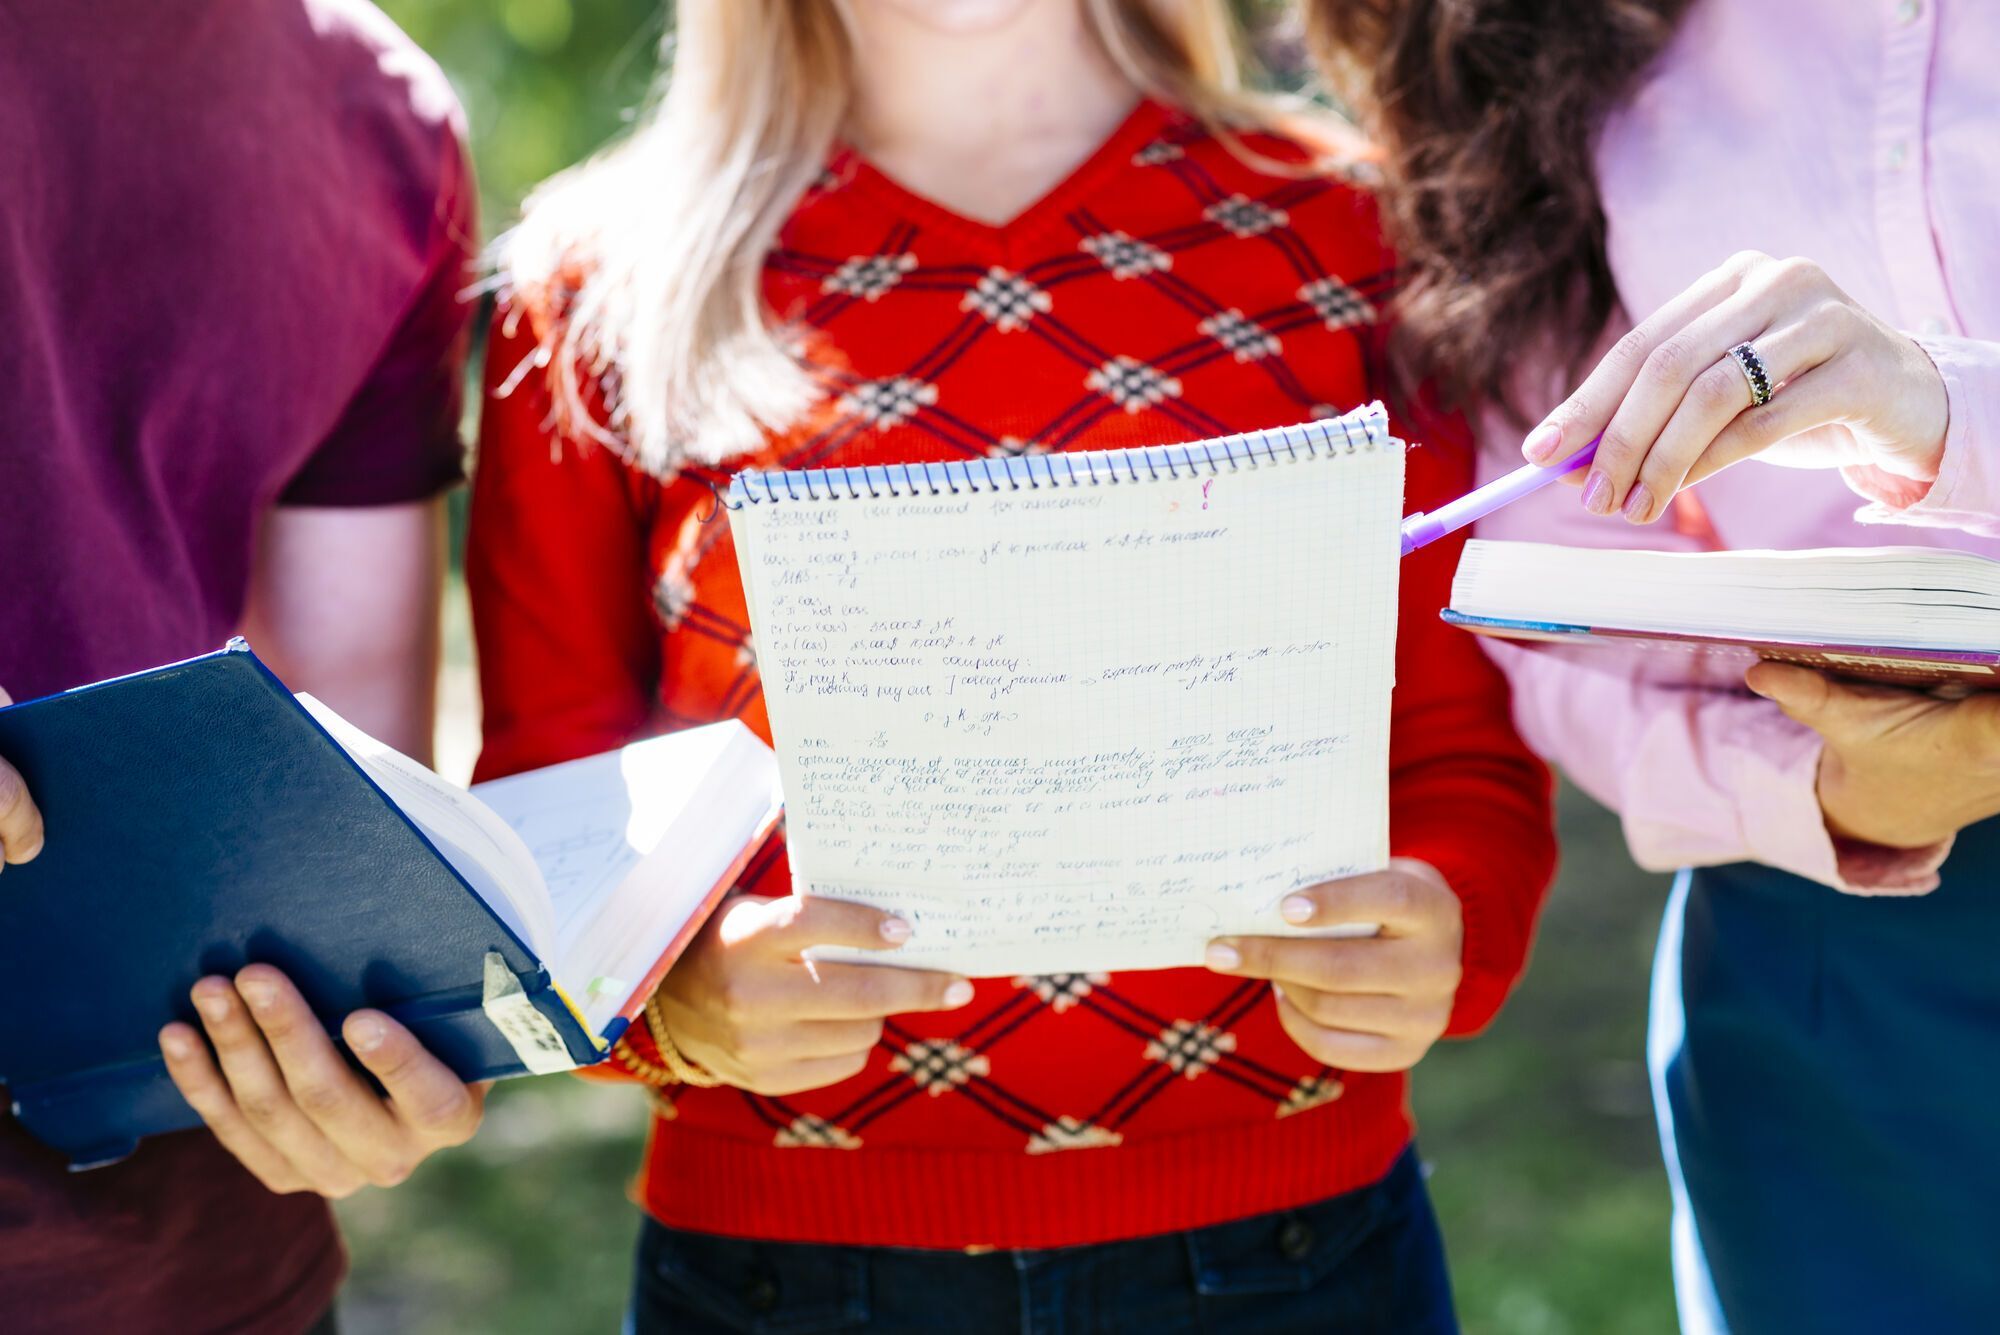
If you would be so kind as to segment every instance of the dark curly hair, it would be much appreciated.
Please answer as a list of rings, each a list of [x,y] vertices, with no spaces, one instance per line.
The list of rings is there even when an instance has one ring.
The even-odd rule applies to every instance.
[[[1335,92],[1357,114],[1383,150],[1384,214],[1404,267],[1395,350],[1407,376],[1436,384],[1456,404],[1482,399],[1509,405],[1509,365],[1524,346],[1542,346],[1576,364],[1601,332],[1616,302],[1592,153],[1602,120],[1665,45],[1693,0],[1306,0],[1307,42]]]

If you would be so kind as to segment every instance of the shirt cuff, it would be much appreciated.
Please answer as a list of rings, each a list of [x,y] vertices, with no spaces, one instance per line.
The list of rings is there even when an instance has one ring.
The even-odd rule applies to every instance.
[[[1952,847],[1951,839],[1921,849],[1899,849],[1831,836],[1817,794],[1817,774],[1825,745],[1818,735],[1800,726],[1796,745],[1772,764],[1762,765],[1756,781],[1739,785],[1744,842],[1759,862],[1804,877],[1844,893],[1868,896],[1916,895],[1938,888],[1938,870]]]
[[[1891,477],[1875,469],[1842,468],[1848,487],[1870,502],[1855,514],[1860,522],[1955,528],[1991,534],[2000,533],[2000,459],[1993,454],[2000,445],[1993,418],[2000,413],[2000,343],[1946,336],[1921,336],[1914,339],[1936,365],[1946,388],[1949,417],[1938,477],[1930,483]]]

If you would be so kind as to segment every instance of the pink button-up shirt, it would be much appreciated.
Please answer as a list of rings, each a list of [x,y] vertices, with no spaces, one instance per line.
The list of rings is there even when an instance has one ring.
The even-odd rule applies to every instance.
[[[1722,546],[1740,548],[1913,544],[1957,547],[2000,557],[2000,31],[2000,3],[1984,0],[1699,0],[1637,94],[1608,121],[1596,154],[1612,263],[1624,312],[1648,314],[1739,250],[1814,259],[1858,302],[1917,339],[1941,369],[1951,412],[1941,474],[1923,499],[1903,510],[1861,500],[1835,471],[1799,471],[1751,461],[1702,483],[1696,493]],[[1814,794],[1820,739],[1753,695],[1663,688],[1501,645],[1522,733],[1586,790],[1619,812],[1634,858],[1653,870],[1751,859],[1851,891],[1906,892],[1932,888],[1944,847],[1902,857],[1834,847]],[[1705,541],[1672,514],[1648,529],[1584,513],[1574,488],[1553,488],[1482,523],[1481,536],[1579,545],[1693,548]],[[1520,430],[1491,414],[1482,430],[1486,471],[1518,467]],[[1536,410],[1553,405],[1565,389],[1545,367],[1523,372]],[[1606,342],[1631,324],[1620,314]]]

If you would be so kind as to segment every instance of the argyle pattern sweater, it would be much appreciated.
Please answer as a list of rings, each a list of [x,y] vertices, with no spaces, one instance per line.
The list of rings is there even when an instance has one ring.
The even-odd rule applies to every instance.
[[[1384,393],[1380,314],[1395,279],[1370,198],[1336,176],[1311,172],[1306,148],[1268,133],[1225,142],[1173,110],[1146,103],[1061,185],[1004,226],[982,225],[915,195],[844,149],[797,207],[766,266],[765,294],[826,391],[818,410],[735,467],[853,466],[1190,441],[1342,412]],[[1403,1074],[1352,1074],[1314,1062],[1280,1030],[1269,985],[1192,970],[986,979],[961,1011],[890,1018],[865,1073],[832,1087],[776,1098],[731,1088],[669,1090],[657,1115],[637,1196],[668,1226],[769,1239],[943,1248],[1063,1246],[1190,1228],[1302,1204],[1375,1182],[1412,1136]],[[737,718],[770,736],[727,515],[715,502],[729,469],[651,476],[609,449],[564,435],[534,353],[560,306],[517,294],[495,325],[468,558],[486,709],[482,777],[596,753],[649,733]],[[1464,973],[1450,1032],[1469,1034],[1490,1020],[1520,970],[1553,863],[1548,776],[1513,733],[1503,681],[1469,639],[1438,621],[1459,546],[1444,541],[1404,562],[1391,755],[1392,851],[1435,864],[1464,902]],[[1452,422],[1409,423],[1408,508],[1431,507],[1469,485],[1469,449]],[[786,854],[777,841],[756,854],[738,892],[788,894]],[[1242,571],[1244,581],[1286,581],[1276,569]]]

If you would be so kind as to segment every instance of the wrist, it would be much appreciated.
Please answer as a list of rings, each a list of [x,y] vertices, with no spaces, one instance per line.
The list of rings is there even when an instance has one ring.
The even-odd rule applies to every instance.
[[[717,1086],[722,1083],[721,1079],[684,1054],[671,1032],[661,1003],[660,994],[657,990],[647,1003],[644,1016],[649,1033],[665,1067],[678,1083],[700,1088]]]
[[[1951,413],[1950,395],[1945,375],[1928,348],[1921,341],[1910,339],[1914,354],[1910,359],[1911,374],[1906,401],[1920,408],[1896,471],[1924,484],[1934,483],[1940,473],[1949,436]]]
[[[712,1087],[723,1082],[683,1053],[671,1032],[661,1006],[660,993],[656,991],[638,1018],[615,1045],[614,1054],[626,1071],[644,1083],[657,1089],[678,1085]],[[637,1038],[643,1034],[651,1053],[643,1051]]]

